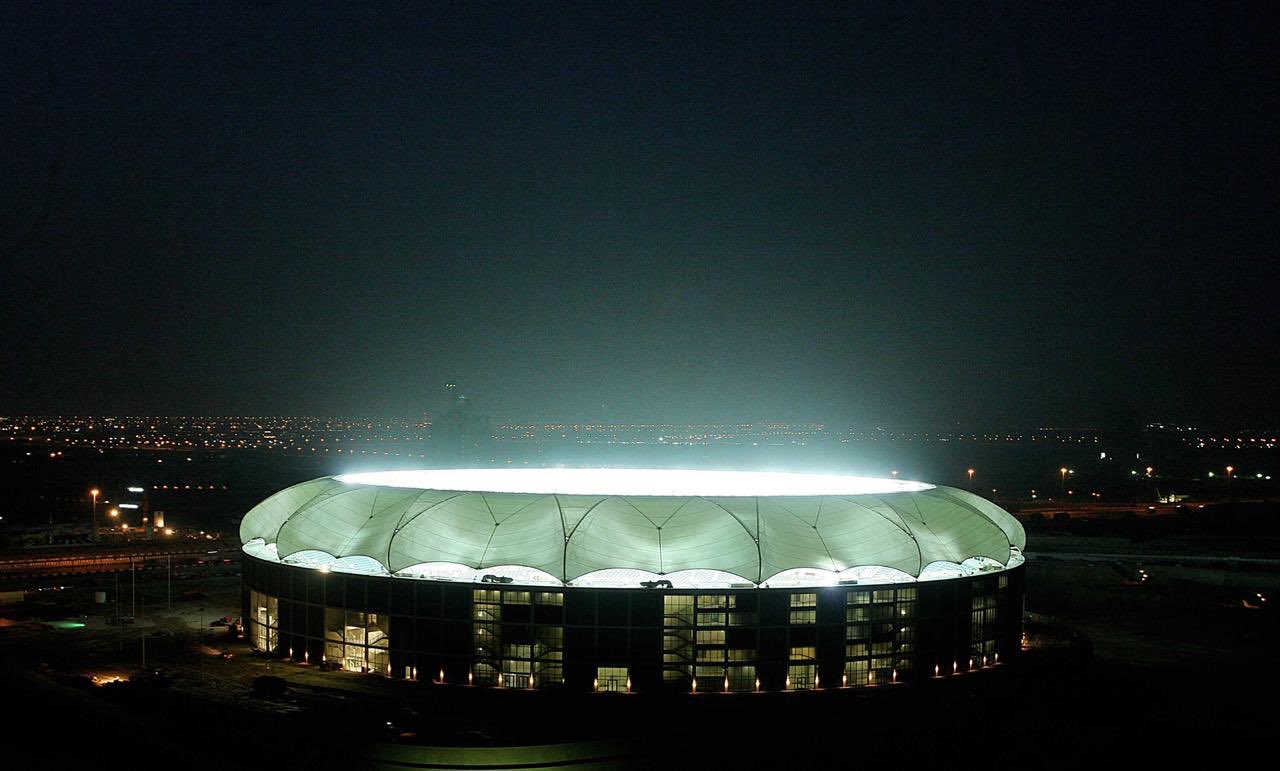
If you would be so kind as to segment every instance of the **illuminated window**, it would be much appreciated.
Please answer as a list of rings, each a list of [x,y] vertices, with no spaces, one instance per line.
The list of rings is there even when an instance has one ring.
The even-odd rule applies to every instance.
[[[473,593],[473,613],[472,684],[515,688],[534,688],[563,684],[563,627],[558,624],[529,623],[529,608],[512,606],[545,605],[559,606],[563,604],[562,593],[512,590],[475,589]],[[524,618],[524,623],[512,624],[513,618]]]
[[[816,624],[816,609],[798,610],[794,609],[790,611],[790,623],[794,625]]]
[[[274,653],[278,646],[278,598],[268,596],[256,591],[251,591],[250,599],[252,614],[250,620],[249,639],[255,649],[267,653]]]
[[[792,593],[790,597],[790,624],[796,625],[816,624],[816,611],[817,597],[816,593]]]
[[[624,667],[598,667],[596,678],[596,691],[601,692],[627,692],[629,688],[629,669]]]
[[[790,651],[790,658],[791,662],[788,668],[786,687],[791,690],[803,690],[815,688],[817,684],[816,680],[817,668],[814,662],[815,654],[815,648],[811,646],[803,646],[801,647],[792,647]]]
[[[844,674],[846,679],[846,684],[852,687],[869,685],[869,679],[870,663],[867,659],[864,658],[846,661]]]
[[[725,643],[725,633],[724,629],[706,630],[699,629],[696,634],[696,641],[698,645],[714,645],[723,646]]]
[[[344,670],[356,672],[375,672],[385,674],[389,672],[389,619],[386,614],[373,613],[337,608],[325,608],[325,657],[327,661],[338,662]]]
[[[694,673],[694,662],[696,657],[694,597],[690,595],[669,595],[664,595],[664,653],[663,680],[667,686],[681,690],[688,688]]]

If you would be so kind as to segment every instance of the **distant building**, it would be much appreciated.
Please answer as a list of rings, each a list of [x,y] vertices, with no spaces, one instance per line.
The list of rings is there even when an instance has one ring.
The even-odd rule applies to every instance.
[[[457,391],[457,384],[446,384],[446,392],[452,395],[452,404],[432,422],[431,441],[431,455],[434,462],[443,466],[469,466],[488,462],[491,453],[492,435],[491,423],[488,416],[475,413],[468,398]]]

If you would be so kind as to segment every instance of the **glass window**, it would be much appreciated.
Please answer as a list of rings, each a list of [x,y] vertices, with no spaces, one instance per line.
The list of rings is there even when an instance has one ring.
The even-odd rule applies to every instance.
[[[252,612],[249,625],[249,636],[250,642],[255,649],[267,653],[274,653],[278,646],[278,599],[252,590],[250,600]]]
[[[756,690],[756,669],[754,665],[729,666],[727,673],[729,690],[742,692]]]
[[[694,622],[694,597],[689,595],[664,595],[664,625],[669,626],[692,626]]]
[[[817,603],[817,597],[816,593],[792,593],[790,605],[793,608],[814,607]]]
[[[373,672],[390,674],[389,642],[389,617],[385,614],[363,612],[338,608],[325,608],[325,661],[336,661],[345,670],[357,672]]]
[[[725,645],[725,631],[721,629],[713,630],[698,630],[696,640],[698,645]]]
[[[498,669],[493,663],[486,661],[478,661],[473,665],[471,683],[479,685],[497,685],[498,681]]]
[[[846,661],[844,670],[845,684],[852,687],[868,685],[870,664],[868,660],[864,659]]]
[[[596,690],[600,692],[625,692],[629,690],[629,669],[624,667],[598,667],[596,677]]]
[[[813,689],[816,684],[817,666],[812,664],[793,664],[788,667],[786,686],[787,690],[802,690]]]
[[[563,627],[557,624],[528,624],[528,611],[506,614],[508,623],[513,615],[526,621],[515,628],[519,630],[519,642],[503,641],[503,625],[498,623],[504,618],[503,605],[518,606],[534,604],[563,607],[563,594],[558,592],[534,592],[519,590],[475,589],[473,594],[473,657],[473,683],[515,688],[532,688],[563,683]],[[542,615],[538,615],[540,621],[546,620]]]
[[[797,660],[813,660],[816,656],[816,648],[813,646],[794,646],[790,648],[790,659],[794,661]]]
[[[697,687],[698,691],[721,692],[725,690],[727,683],[727,669],[722,666],[698,666],[696,670]]]
[[[796,610],[794,609],[790,611],[790,623],[794,625],[816,624],[816,610],[812,609],[802,610]]]

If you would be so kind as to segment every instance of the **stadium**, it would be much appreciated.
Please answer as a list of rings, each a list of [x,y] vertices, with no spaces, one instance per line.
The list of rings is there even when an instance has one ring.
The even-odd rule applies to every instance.
[[[320,666],[448,685],[587,691],[776,691],[891,685],[998,666],[1020,651],[1025,533],[1016,519],[998,506],[965,490],[902,480],[795,473],[619,469],[462,469],[365,473],[319,478],[282,490],[253,507],[242,520],[244,617],[250,641],[258,651]]]

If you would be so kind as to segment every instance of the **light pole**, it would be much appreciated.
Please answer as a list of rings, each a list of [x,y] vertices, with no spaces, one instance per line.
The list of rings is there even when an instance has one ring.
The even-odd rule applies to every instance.
[[[90,493],[92,502],[91,506],[92,516],[92,522],[91,541],[96,543],[98,539],[98,530],[96,518],[96,505],[100,490],[97,488],[91,488]]]
[[[1068,472],[1068,470],[1065,466],[1060,468],[1061,482],[1061,494],[1065,499],[1065,478]]]
[[[975,474],[975,469],[971,468],[967,470],[969,485],[969,489],[972,493],[973,489],[973,482]]]

